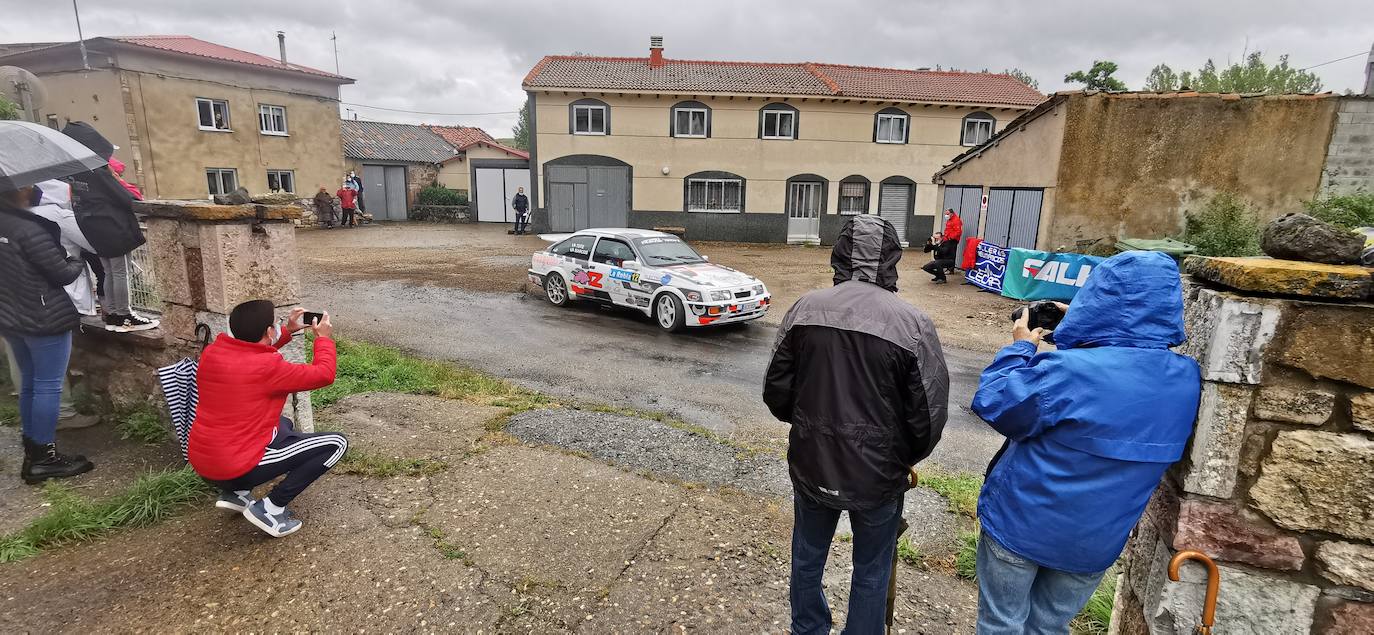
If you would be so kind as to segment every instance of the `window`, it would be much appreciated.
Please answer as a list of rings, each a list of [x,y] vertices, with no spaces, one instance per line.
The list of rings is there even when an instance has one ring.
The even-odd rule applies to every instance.
[[[701,138],[710,137],[710,109],[704,104],[693,101],[681,102],[673,107],[670,135],[676,137]]]
[[[281,192],[294,193],[294,172],[290,170],[267,170],[267,179],[268,189],[272,192]]]
[[[868,199],[869,185],[868,180],[858,181],[851,181],[847,180],[840,183],[838,207],[839,213],[848,215],[868,213],[869,207]]]
[[[238,189],[236,169],[215,168],[211,168],[206,170],[208,189],[210,195],[219,195],[228,194]]]
[[[571,103],[570,125],[572,134],[587,135],[604,135],[609,134],[609,108],[601,101],[590,99],[584,99]]]
[[[260,133],[270,135],[279,135],[284,136],[288,134],[287,127],[286,111],[285,107],[272,105],[260,104],[259,108],[260,126]]]
[[[228,101],[222,100],[215,100],[203,98],[196,98],[199,126],[200,130],[221,131],[230,131],[230,122]]]
[[[603,238],[597,243],[593,257],[594,262],[610,265],[616,267],[621,267],[625,261],[636,259],[634,252],[627,243],[615,239]]]
[[[907,143],[909,118],[905,112],[895,108],[888,108],[876,114],[874,141],[878,143],[889,143],[900,144]]]
[[[704,258],[688,245],[675,237],[652,237],[638,239],[636,242],[643,257],[649,265],[676,264],[688,264],[705,262]]]
[[[787,110],[767,110],[763,111],[762,139],[795,139],[795,124],[796,112]]]
[[[575,236],[558,244],[551,248],[551,252],[557,255],[579,260],[587,261],[592,251],[593,244],[596,239],[594,236]]]
[[[687,209],[691,212],[741,212],[743,200],[743,181],[736,179],[723,179],[689,178],[687,182]]]
[[[961,144],[965,146],[975,146],[984,143],[994,134],[995,119],[990,115],[980,112],[968,115],[963,121]]]

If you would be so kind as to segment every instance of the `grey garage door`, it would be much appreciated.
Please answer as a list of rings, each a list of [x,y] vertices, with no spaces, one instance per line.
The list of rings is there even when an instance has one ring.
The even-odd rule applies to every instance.
[[[406,174],[404,166],[363,164],[363,203],[367,212],[377,220],[407,220],[406,185]]]
[[[1005,188],[990,188],[985,235],[985,240],[1002,246],[1035,249],[1043,194],[1043,189]]]
[[[946,186],[941,214],[947,209],[952,209],[960,216],[963,223],[963,238],[960,243],[956,255],[956,263],[962,263],[967,239],[978,235],[982,190],[982,186]]]
[[[628,227],[629,197],[630,186],[629,168],[621,166],[555,166],[545,166],[549,184],[549,205],[551,230],[555,232],[568,232],[594,227]]]
[[[909,184],[891,183],[882,183],[880,187],[878,214],[892,224],[901,240],[904,246],[906,243],[906,234],[907,218],[912,209],[913,186]]]

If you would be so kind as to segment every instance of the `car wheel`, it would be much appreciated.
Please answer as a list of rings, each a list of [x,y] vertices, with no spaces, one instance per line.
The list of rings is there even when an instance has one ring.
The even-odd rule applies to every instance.
[[[677,297],[671,293],[662,293],[655,302],[654,316],[659,326],[666,331],[673,332],[680,330],[685,322],[685,313],[683,305]]]
[[[555,272],[547,275],[544,286],[547,298],[554,306],[565,306],[569,301],[569,292],[566,282],[560,274]]]

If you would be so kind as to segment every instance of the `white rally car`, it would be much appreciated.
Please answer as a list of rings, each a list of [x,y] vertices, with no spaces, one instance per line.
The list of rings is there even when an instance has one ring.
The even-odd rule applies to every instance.
[[[677,236],[651,230],[612,228],[583,230],[570,235],[545,236],[556,243],[544,250],[534,253],[528,273],[531,283],[542,287],[548,300],[560,307],[574,300],[586,300],[633,308],[655,319],[659,326],[671,332],[686,326],[705,326],[747,321],[763,317],[770,305],[770,296],[764,284],[754,277],[721,265],[713,264]]]

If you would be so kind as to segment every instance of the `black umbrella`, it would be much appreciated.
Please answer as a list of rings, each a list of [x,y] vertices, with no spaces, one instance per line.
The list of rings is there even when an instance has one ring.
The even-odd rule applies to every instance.
[[[98,156],[80,142],[46,126],[22,121],[0,120],[0,191],[12,191],[47,180],[61,178],[107,166],[107,161]]]

